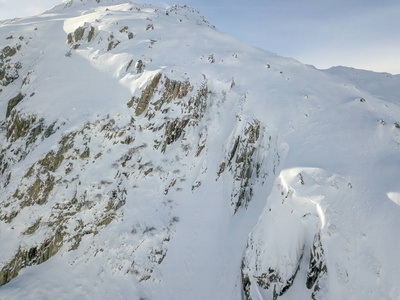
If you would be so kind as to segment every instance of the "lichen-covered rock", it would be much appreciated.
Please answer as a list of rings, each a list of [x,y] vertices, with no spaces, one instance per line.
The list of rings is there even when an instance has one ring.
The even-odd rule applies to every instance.
[[[20,139],[25,141],[25,151],[31,145],[36,143],[36,142],[40,136],[42,139],[47,138],[53,134],[57,130],[56,121],[47,127],[44,123],[44,119],[42,118],[38,120],[37,119],[36,115],[32,115],[22,114],[15,111],[11,111],[9,118],[7,121],[6,133],[6,137],[9,142],[14,142]]]
[[[125,70],[127,73],[130,68],[133,62],[133,60],[130,60],[130,61],[127,65]]]
[[[35,143],[37,139],[43,132],[45,127],[43,123],[44,119],[40,119],[38,122],[38,124],[35,124],[35,125],[30,131],[26,141],[26,148],[31,144]],[[46,133],[45,136],[46,138]]]
[[[13,46],[7,46],[0,50],[0,85],[7,86],[19,78],[19,71],[22,67],[21,62],[15,60],[15,56],[17,52],[21,49],[21,45],[18,44]]]
[[[240,207],[247,207],[253,196],[253,185],[259,181],[263,182],[268,176],[270,172],[274,173],[279,164],[279,155],[278,151],[273,149],[272,136],[268,135],[267,129],[257,120],[252,120],[247,122],[243,121],[238,121],[238,127],[234,130],[232,139],[226,151],[225,160],[220,165],[218,173],[218,179],[227,169],[232,175],[234,180],[231,199],[235,214]],[[271,170],[271,163],[273,165]]]
[[[82,40],[85,30],[85,28],[83,27],[78,27],[74,32],[74,38],[75,42],[79,42],[78,41]]]
[[[160,73],[153,78],[150,84],[146,86],[146,87],[142,92],[142,93],[141,97],[137,98],[138,97],[132,97],[131,101],[128,103],[128,107],[132,107],[134,102],[135,104],[136,102],[135,112],[135,116],[139,116],[144,112],[148,105],[150,100],[152,97],[155,91],[159,81],[161,77]]]
[[[81,128],[49,140],[50,149],[43,153],[21,172],[19,182],[9,171],[12,165],[22,160],[42,141],[50,137],[63,125],[56,121],[51,124],[39,116],[25,112],[23,106],[18,111],[21,95],[10,101],[5,123],[8,148],[0,149],[0,169],[3,175],[0,179],[2,186],[9,185],[9,193],[0,204],[0,222],[10,224],[21,224],[15,232],[21,239],[13,255],[0,262],[2,280],[0,284],[4,284],[16,276],[21,268],[43,262],[60,251],[74,251],[82,246],[82,240],[89,238],[95,240],[106,228],[122,219],[128,198],[134,198],[132,191],[141,179],[145,178],[159,183],[164,193],[154,200],[155,206],[165,207],[165,222],[147,225],[139,224],[134,226],[127,253],[121,254],[120,265],[110,266],[117,272],[131,273],[140,281],[157,280],[156,266],[162,263],[167,254],[167,246],[173,235],[173,228],[179,219],[171,215],[172,200],[165,197],[179,191],[184,180],[178,173],[164,171],[160,160],[156,163],[146,159],[145,151],[154,151],[155,155],[161,157],[167,152],[167,147],[180,143],[184,155],[200,156],[206,152],[207,132],[203,130],[201,135],[193,134],[197,148],[190,149],[183,141],[187,131],[193,133],[205,114],[209,94],[206,80],[195,88],[188,80],[180,81],[170,79],[158,72],[140,92],[136,92],[128,104],[134,111],[130,122],[124,123],[113,118],[100,118],[84,124]],[[84,25],[68,35],[68,42],[73,48],[94,40],[96,33],[94,27]],[[93,173],[97,162],[103,160],[114,162],[110,167],[110,174],[104,174],[103,179],[90,181],[82,175],[88,170]],[[140,143],[142,131],[153,137],[154,145]],[[28,89],[32,79],[33,69],[24,77],[23,88]],[[107,241],[89,246],[99,252]],[[141,73],[145,73],[143,61],[135,66]],[[163,117],[170,111],[177,111],[169,118]],[[57,243],[52,242],[57,231]],[[134,60],[126,66],[127,72]],[[114,37],[109,42],[118,42]],[[112,150],[122,155],[111,154]],[[42,214],[45,209],[51,213]],[[114,245],[106,245],[110,250]],[[158,208],[155,213],[159,216]],[[28,256],[27,260],[21,259]]]
[[[138,74],[142,73],[145,66],[142,60],[138,60],[135,65],[135,69],[137,74]]]
[[[151,123],[149,126],[154,131],[160,131],[164,130],[164,133],[155,140],[154,148],[157,149],[162,145],[161,152],[165,153],[167,146],[177,141],[184,134],[186,126],[194,126],[198,125],[204,115],[207,106],[208,92],[207,84],[205,82],[196,92],[189,82],[182,82],[170,80],[168,77],[157,74],[152,80],[150,84],[145,87],[140,98],[133,96],[127,107],[132,107],[136,104],[135,113],[136,116],[144,115],[149,121],[157,117],[155,116],[161,116],[167,113],[172,107],[180,109],[181,113],[174,118],[168,119],[157,125]]]
[[[73,132],[60,139],[58,151],[49,151],[44,157],[29,168],[14,194],[1,203],[0,221],[11,222],[17,217],[22,210],[26,210],[38,205],[51,205],[53,213],[49,215],[39,217],[36,221],[22,232],[23,235],[35,235],[39,228],[48,233],[57,232],[56,236],[46,240],[39,246],[32,245],[29,249],[19,251],[2,269],[0,273],[0,285],[7,282],[17,275],[19,270],[25,266],[42,263],[55,254],[63,244],[69,244],[72,250],[76,250],[83,235],[94,234],[107,225],[118,216],[116,212],[125,204],[126,191],[118,187],[109,194],[104,201],[87,205],[87,191],[79,192],[75,186],[71,184],[72,194],[72,199],[58,199],[52,191],[68,188],[64,183],[57,180],[57,173],[61,166],[66,166],[78,156],[82,159],[89,159],[90,151],[86,148],[80,155],[73,150],[75,136],[84,134],[85,128],[79,132]],[[66,226],[77,213],[95,208],[91,222],[87,223],[76,220],[79,226],[72,228]]]
[[[88,34],[88,42],[92,42],[91,41],[93,38],[95,34],[95,28],[92,26],[90,26],[90,30]]]
[[[0,273],[0,286],[5,284],[18,275],[19,272],[22,268],[33,265],[43,263],[56,254],[62,245],[62,234],[57,230],[53,236],[43,241],[41,244],[32,246],[31,248],[23,249],[20,248],[13,258],[6,265],[1,268]]]
[[[133,96],[131,100],[126,104],[130,108],[135,106],[135,115],[139,116],[147,110],[145,117],[152,119],[156,113],[166,113],[171,105],[175,104],[180,106],[183,114],[190,114],[192,119],[196,119],[200,120],[205,112],[208,89],[206,84],[200,87],[196,94],[188,96],[193,92],[193,86],[191,86],[189,82],[183,82],[171,80],[159,72],[143,90],[140,97]],[[179,100],[175,103],[171,103],[175,100]]]
[[[162,147],[162,150],[163,154],[166,150],[168,144],[169,145],[178,140],[183,132],[185,128],[188,124],[189,123],[189,119],[176,119],[172,121],[168,121],[165,127],[165,141]]]
[[[7,144],[4,145],[4,149],[0,147],[0,172],[5,175],[0,177],[0,185],[7,186],[9,183],[12,176],[11,172],[7,171],[12,169],[13,165],[21,161],[43,141],[43,140],[48,138],[58,130],[59,128],[55,122],[47,126],[43,118],[38,119],[36,115],[27,114],[13,109],[10,114],[9,118],[7,118],[4,136],[7,140]]]
[[[86,40],[89,44],[92,41],[95,36],[95,27],[91,26],[89,23],[85,23],[84,26],[81,26],[76,29],[72,34],[72,32],[67,34],[67,43],[72,45],[73,50],[74,49],[78,49],[79,48],[81,44],[77,42],[82,42]]]
[[[111,40],[108,45],[107,51],[110,51],[116,47],[120,42],[118,41]]]
[[[27,206],[31,206],[36,204],[41,205],[47,201],[50,194],[54,187],[54,183],[55,177],[48,173],[46,173],[36,179],[26,190],[26,192],[22,192],[17,190],[14,195],[15,197],[21,200],[20,207],[23,208]]]
[[[47,171],[54,172],[58,169],[64,160],[65,158],[65,154],[73,147],[74,143],[74,138],[76,134],[77,133],[71,133],[71,134],[64,136],[59,143],[60,146],[57,152],[53,151],[48,152],[44,158],[38,161],[38,163],[43,169]]]
[[[0,59],[4,60],[5,59],[8,57],[14,56],[17,52],[17,49],[14,47],[7,46],[0,50]]]
[[[33,123],[34,125],[36,121],[36,116],[27,115],[29,116],[22,115],[22,116],[18,113],[14,111],[15,112],[11,112],[10,117],[7,121],[7,131],[6,136],[8,141],[13,142],[21,138],[26,137],[27,137],[29,132],[32,127]]]
[[[15,106],[19,103],[24,99],[24,95],[21,94],[21,93],[17,93],[19,94],[9,100],[8,103],[6,115],[7,119],[10,116],[11,112]]]
[[[17,254],[2,262],[1,277],[1,285],[18,275],[19,270],[26,266],[41,263],[60,251],[72,251],[79,248],[83,239],[91,235],[93,239],[112,223],[121,219],[129,193],[126,186],[128,178],[132,176],[138,180],[142,177],[152,176],[156,174],[162,178],[165,177],[160,166],[155,166],[149,162],[130,164],[132,162],[142,161],[141,154],[146,145],[135,147],[128,146],[136,141],[132,135],[133,123],[128,123],[121,127],[117,125],[115,120],[106,118],[87,123],[79,130],[70,132],[59,139],[57,148],[49,151],[27,169],[13,193],[0,203],[0,222],[8,223],[21,222],[18,218],[32,217],[31,221],[20,230],[21,244]],[[126,266],[122,272],[132,274],[142,281],[156,278],[153,269],[162,262],[167,253],[167,245],[172,235],[171,228],[176,222],[175,218],[165,226],[156,225],[143,228],[139,226],[133,230],[138,237],[133,239],[130,252],[121,258]],[[125,155],[118,159],[112,169],[113,175],[106,180],[93,181],[88,184],[81,184],[85,179],[79,175],[94,166],[96,161],[102,159],[116,143],[127,150]],[[53,242],[53,238],[43,240],[41,244],[29,243],[42,235],[49,236],[57,232],[57,243]],[[38,206],[46,207],[51,214],[37,215]],[[42,130],[41,136],[53,132],[54,124]],[[98,144],[105,144],[100,152],[94,150]],[[171,190],[177,181],[176,177],[173,184],[168,184]],[[3,150],[2,161],[8,152]],[[29,133],[20,138],[27,138]],[[99,249],[104,246],[98,244]],[[25,260],[28,254],[29,259]]]

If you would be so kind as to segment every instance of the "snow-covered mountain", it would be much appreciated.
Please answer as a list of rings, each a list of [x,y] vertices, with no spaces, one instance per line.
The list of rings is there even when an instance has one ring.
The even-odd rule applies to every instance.
[[[117,0],[69,0],[38,16],[0,22],[0,299],[383,299],[400,299],[400,258],[400,77],[346,68],[322,70],[250,46],[219,32],[194,9],[177,5],[167,9]]]

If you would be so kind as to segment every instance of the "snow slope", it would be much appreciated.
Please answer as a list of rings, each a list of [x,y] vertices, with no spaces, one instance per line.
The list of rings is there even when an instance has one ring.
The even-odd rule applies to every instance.
[[[368,92],[379,99],[391,102],[398,104],[399,98],[398,96],[400,92],[400,74],[394,75],[387,73],[376,73],[371,71],[361,70],[345,67],[333,67],[325,71],[328,73],[338,77],[347,82],[351,82],[355,87]]]
[[[254,48],[219,32],[194,9],[178,5],[167,9],[117,0],[84,1],[68,0],[41,15],[0,22],[0,285],[0,299],[241,299],[399,299],[400,207],[400,117],[398,76],[341,68],[322,71],[293,60]]]

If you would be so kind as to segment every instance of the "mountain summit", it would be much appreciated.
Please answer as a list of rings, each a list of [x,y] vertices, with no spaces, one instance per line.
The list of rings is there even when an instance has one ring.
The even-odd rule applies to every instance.
[[[69,0],[38,16],[0,22],[0,298],[9,299],[352,299],[399,299],[400,207],[400,77],[345,68],[336,68],[324,71],[247,45],[218,31],[193,8],[176,5],[167,9],[117,0],[73,1]]]

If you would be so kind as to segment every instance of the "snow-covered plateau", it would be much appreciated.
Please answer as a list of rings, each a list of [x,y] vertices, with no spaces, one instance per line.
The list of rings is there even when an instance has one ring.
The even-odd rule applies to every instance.
[[[323,70],[252,47],[218,31],[193,8],[176,5],[166,9],[118,0],[69,0],[38,16],[0,21],[0,299],[234,299],[400,299],[400,76],[341,67]]]

